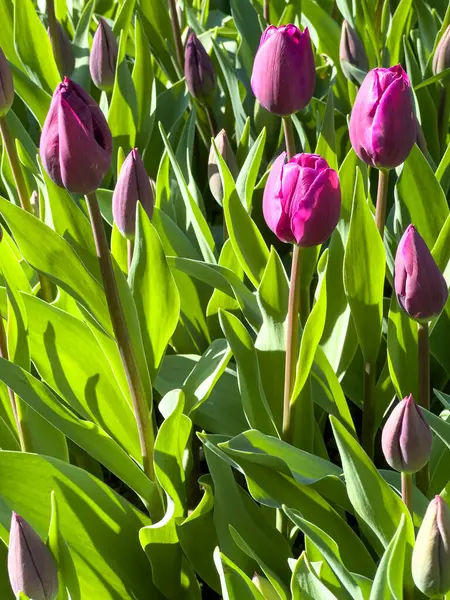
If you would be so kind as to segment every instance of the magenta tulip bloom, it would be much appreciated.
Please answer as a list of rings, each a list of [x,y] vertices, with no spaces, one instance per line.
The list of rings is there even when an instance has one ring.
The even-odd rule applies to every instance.
[[[302,33],[295,25],[289,24],[278,28],[272,25],[265,30],[261,38],[259,48],[255,57],[251,81],[252,90],[258,101],[267,111],[283,116],[287,116],[305,108],[312,98],[315,86],[315,66],[309,33],[307,27]]]
[[[369,71],[360,88],[352,111],[349,127],[350,138],[353,148],[360,159],[372,166],[389,169],[399,166],[408,156],[416,140],[417,130],[409,79],[400,64],[389,68],[377,68]]]
[[[282,153],[276,160],[272,167],[264,192],[263,203],[263,211],[266,222],[269,227],[281,241],[293,243],[306,247],[319,245],[329,238],[337,224],[340,215],[341,199],[339,180],[336,171],[330,168],[326,160],[322,156],[311,154],[297,154],[286,164],[286,153]]]
[[[112,153],[112,136],[106,120],[101,110],[94,100],[77,84],[66,77],[62,83],[55,90],[47,117],[43,127],[40,143],[40,153],[43,165],[51,179],[58,185],[74,193],[87,194],[97,189],[110,166]]]
[[[430,458],[432,443],[432,434],[430,428],[423,415],[422,409],[415,403],[412,394],[399,403],[394,409],[385,423],[382,433],[382,447],[385,458],[390,466],[400,472],[409,473],[415,473],[424,467]]]
[[[152,217],[154,201],[150,180],[141,157],[137,149],[133,149],[128,155],[122,166],[118,180],[114,191],[112,205],[114,221],[122,235],[130,239],[134,239],[137,203],[139,200],[150,218]]]
[[[401,307],[412,319],[427,321],[440,314],[446,303],[448,296],[448,288],[445,280],[423,239],[411,224],[406,230],[401,239],[396,253],[394,286],[398,302]]]
[[[24,519],[13,512],[11,524],[8,554],[8,572],[12,589],[16,597],[21,591],[33,600],[55,600],[58,594],[58,577],[55,564],[49,550],[35,531]]]

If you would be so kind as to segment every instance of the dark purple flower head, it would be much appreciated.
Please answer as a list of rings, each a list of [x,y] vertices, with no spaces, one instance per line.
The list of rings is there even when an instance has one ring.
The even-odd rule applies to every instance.
[[[94,36],[89,62],[90,73],[95,86],[102,90],[107,91],[113,89],[115,78],[115,74],[118,52],[118,45],[114,33],[104,19],[100,18],[97,30]]]
[[[185,51],[185,57],[184,72],[189,92],[193,97],[201,102],[206,103],[210,102],[214,95],[216,88],[216,77],[213,62],[195,33],[191,33],[188,38]]]

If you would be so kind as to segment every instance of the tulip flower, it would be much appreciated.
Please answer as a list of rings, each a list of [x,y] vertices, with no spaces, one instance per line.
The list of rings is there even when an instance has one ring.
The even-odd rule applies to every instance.
[[[413,551],[412,560],[412,573],[414,582],[418,589],[429,598],[443,598],[450,590],[450,510],[444,499],[435,495],[435,499],[430,502],[419,530]]]
[[[364,45],[356,32],[345,19],[342,24],[339,56],[342,69],[347,78],[353,81],[354,79],[351,69],[347,66],[348,64],[355,67],[360,70],[364,71],[368,71],[368,61]]]
[[[56,20],[56,39],[53,38],[49,27],[48,29],[48,33],[51,43],[56,62],[57,62],[58,69],[61,75],[70,76],[75,68],[75,57],[72,44],[60,22]]]
[[[112,204],[114,221],[122,235],[130,239],[134,239],[137,201],[140,201],[150,219],[153,213],[154,199],[151,184],[142,159],[137,149],[133,149],[129,154],[123,163],[117,183],[114,191]]]
[[[95,85],[101,90],[108,91],[112,89],[114,85],[118,51],[118,47],[116,39],[112,30],[105,20],[100,17],[98,27],[94,36],[89,62],[89,66],[91,77]]]
[[[211,146],[208,163],[208,175],[209,185],[212,195],[219,204],[222,204],[223,196],[224,195],[222,182],[216,157],[215,149],[213,145]],[[230,144],[225,129],[222,129],[215,138],[215,144],[219,153],[223,158],[234,178],[237,178],[238,170],[235,156]]]
[[[400,64],[389,68],[377,68],[369,71],[358,92],[351,115],[349,127],[350,138],[353,148],[360,159],[372,166],[385,169],[397,167],[407,158],[415,142],[417,135],[417,129],[409,78]]]
[[[0,48],[0,118],[6,115],[12,105],[14,97],[14,90],[12,74],[7,60],[2,50]]]
[[[430,428],[423,415],[422,409],[417,405],[412,395],[402,400],[394,409],[385,424],[382,433],[382,448],[386,460],[391,467],[402,473],[414,473],[420,470],[427,464],[430,457],[432,444],[432,434]]]
[[[446,69],[450,67],[450,26],[448,26],[441,38],[436,48],[432,63],[433,73],[436,74],[440,73]]]
[[[399,243],[395,259],[395,271],[394,286],[398,302],[402,309],[413,319],[420,321],[427,321],[440,314],[446,303],[448,296],[448,288],[445,280],[434,260],[423,239],[411,224],[406,230]]]
[[[216,75],[212,61],[201,42],[194,33],[191,33],[186,44],[184,70],[187,86],[190,93],[193,97],[203,103],[209,103],[213,98],[216,88]]]
[[[112,136],[105,117],[96,102],[77,84],[66,77],[62,83],[55,90],[47,117],[43,127],[40,143],[40,154],[45,169],[52,180],[58,185],[74,193],[87,194],[97,189],[111,164],[112,146]]]
[[[21,591],[32,600],[55,600],[58,594],[58,576],[55,564],[49,550],[35,531],[24,519],[14,512],[12,516],[8,554],[8,570],[11,586],[16,597]]]
[[[278,28],[272,25],[265,30],[261,38],[259,47],[254,61],[251,82],[253,92],[259,102],[266,110],[281,116],[287,116],[305,108],[312,98],[315,86],[315,69],[314,60],[309,33],[307,27],[302,33],[295,25],[289,24]]]
[[[276,160],[272,167],[264,192],[263,203],[263,211],[266,222],[269,227],[281,241],[294,243],[300,246],[316,246],[328,239],[336,226],[339,219],[341,202],[340,184],[336,171],[330,168],[327,162],[323,157],[313,154],[297,154],[286,164],[286,153],[282,153]]]

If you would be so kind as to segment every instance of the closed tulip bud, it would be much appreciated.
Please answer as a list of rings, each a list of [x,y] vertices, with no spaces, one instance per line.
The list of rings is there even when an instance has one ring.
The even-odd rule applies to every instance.
[[[117,41],[111,28],[101,17],[93,40],[89,61],[89,66],[91,77],[96,87],[104,91],[110,91],[114,86],[118,49]]]
[[[224,192],[216,155],[214,145],[211,146],[208,163],[208,175],[209,185],[212,195],[219,204],[222,204]],[[223,158],[234,178],[237,178],[238,170],[235,156],[230,144],[225,129],[222,129],[215,138],[215,143],[218,151]]]
[[[282,153],[276,160],[272,167],[264,192],[263,203],[263,211],[266,222],[269,227],[281,241],[295,243],[301,246],[316,246],[328,239],[336,226],[339,219],[341,203],[341,194],[338,174],[331,168],[323,157],[313,154],[297,154],[286,164],[286,153]]]
[[[446,303],[448,296],[448,290],[446,282],[423,239],[411,224],[406,230],[399,243],[395,259],[395,269],[394,286],[399,305],[411,318],[420,321],[427,321],[440,314]]]
[[[265,578],[256,573],[255,573],[252,579],[252,581],[258,590],[260,591],[264,598],[264,600],[280,600],[280,597],[270,582]]]
[[[59,72],[63,76],[70,76],[75,68],[75,57],[72,44],[60,22],[56,20],[56,35],[54,40],[49,27],[48,33]]]
[[[414,112],[409,78],[401,66],[397,65],[389,68],[377,68],[370,71],[365,78],[359,90],[352,110],[349,127],[350,138],[352,146],[359,158],[368,164],[380,168],[393,168],[399,166],[408,156],[413,146],[417,136],[416,120]]]
[[[287,116],[305,108],[313,96],[315,85],[315,69],[314,58],[309,33],[307,27],[302,33],[295,25],[289,24],[278,28],[272,25],[267,28],[262,35],[259,47],[254,60],[251,82],[253,92],[260,104],[267,110],[278,115]]]
[[[450,590],[450,510],[445,500],[438,495],[429,504],[416,539],[412,557],[412,573],[414,582],[418,589],[429,598],[443,598]]]
[[[423,415],[422,409],[415,403],[412,394],[399,403],[394,409],[385,423],[382,433],[382,447],[386,462],[394,469],[403,473],[415,473],[424,467],[428,462],[430,457],[432,444],[432,434],[430,428]]]
[[[342,24],[339,56],[342,69],[347,78],[354,81],[351,69],[347,66],[349,64],[363,71],[368,71],[368,61],[364,46],[356,31],[352,28],[345,19]]]
[[[112,153],[112,135],[102,111],[93,99],[77,84],[66,77],[56,89],[43,128],[40,143],[40,154],[45,169],[52,180],[58,185],[74,193],[87,194],[97,189],[110,166]]]
[[[13,80],[11,70],[7,60],[2,50],[0,48],[0,117],[4,117],[9,110],[13,102],[14,96],[14,91]]]
[[[450,67],[450,26],[448,26],[441,38],[436,48],[434,56],[432,65],[434,74],[437,74],[441,72]]]
[[[196,99],[203,103],[207,103],[211,101],[214,95],[216,88],[216,77],[213,62],[195,33],[191,33],[188,38],[185,51],[185,57],[184,72],[188,89],[191,95]]]
[[[32,600],[55,600],[58,594],[58,575],[54,561],[48,549],[36,532],[24,519],[14,512],[12,516],[8,554],[8,570],[11,586],[16,597],[21,592]]]
[[[138,200],[151,218],[153,213],[154,198],[150,181],[143,162],[137,149],[133,149],[128,155],[123,164],[120,173],[114,192],[112,204],[114,221],[122,235],[130,239],[134,238],[135,232],[136,210]]]

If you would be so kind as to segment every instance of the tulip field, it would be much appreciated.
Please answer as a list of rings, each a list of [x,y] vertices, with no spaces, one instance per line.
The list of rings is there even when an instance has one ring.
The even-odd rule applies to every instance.
[[[444,0],[0,0],[0,600],[450,600],[450,4]]]

